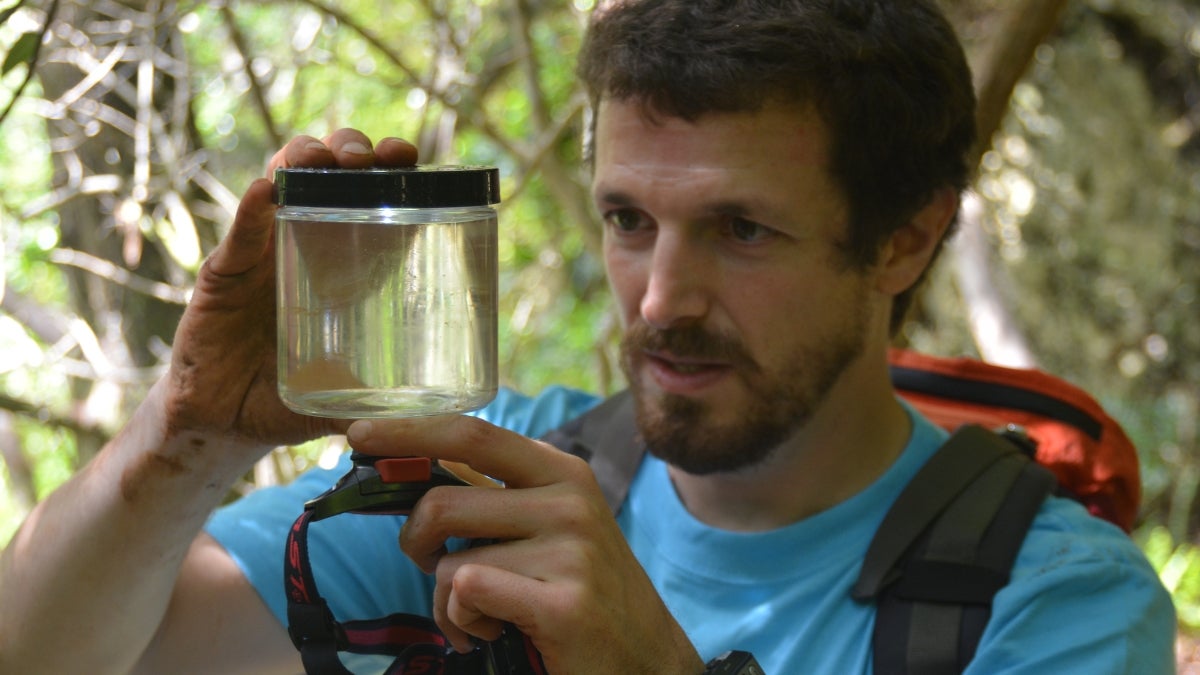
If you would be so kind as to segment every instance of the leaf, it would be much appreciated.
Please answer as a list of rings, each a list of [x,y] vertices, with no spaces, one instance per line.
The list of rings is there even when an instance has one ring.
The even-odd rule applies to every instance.
[[[29,64],[32,68],[32,62],[36,55],[41,38],[41,34],[36,32],[26,32],[20,36],[7,55],[0,70],[0,76],[6,75],[15,67],[22,64]]]

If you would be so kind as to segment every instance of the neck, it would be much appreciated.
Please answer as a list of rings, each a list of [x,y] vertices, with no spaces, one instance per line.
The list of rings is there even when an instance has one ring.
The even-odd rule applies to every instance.
[[[837,383],[810,421],[781,445],[762,463],[738,472],[694,476],[672,466],[668,469],[676,490],[691,514],[708,525],[734,531],[761,531],[781,527],[822,512],[857,494],[881,476],[899,456],[911,436],[911,423],[905,410],[897,401],[887,375],[886,357],[874,359],[864,355]]]

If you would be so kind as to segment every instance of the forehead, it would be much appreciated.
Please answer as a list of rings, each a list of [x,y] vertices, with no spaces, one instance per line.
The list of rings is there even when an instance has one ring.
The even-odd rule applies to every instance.
[[[653,114],[637,102],[601,100],[597,114],[595,138],[595,179],[598,184],[620,172],[633,172],[651,177],[660,174],[714,172],[723,174],[732,179],[752,180],[766,186],[794,186],[798,183],[809,183],[825,191],[833,187],[828,168],[828,132],[819,115],[808,106],[769,103],[755,112],[711,113],[693,121]]]

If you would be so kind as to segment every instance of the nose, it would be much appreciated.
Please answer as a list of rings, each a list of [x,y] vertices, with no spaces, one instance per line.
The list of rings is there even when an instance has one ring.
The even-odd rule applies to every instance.
[[[710,290],[717,277],[717,270],[705,257],[701,245],[678,233],[661,230],[651,255],[645,289],[640,305],[641,318],[649,325],[660,330],[682,326],[701,320],[709,310],[711,299]]]

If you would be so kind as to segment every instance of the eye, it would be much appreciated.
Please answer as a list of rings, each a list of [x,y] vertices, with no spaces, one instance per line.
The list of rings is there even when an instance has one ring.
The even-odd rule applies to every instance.
[[[623,208],[609,211],[603,215],[603,219],[606,224],[618,233],[634,233],[652,226],[650,219],[643,213],[635,209]]]
[[[727,225],[728,233],[730,236],[740,242],[747,243],[753,243],[765,240],[774,236],[778,232],[768,227],[747,219],[739,217],[735,217],[730,219]]]

